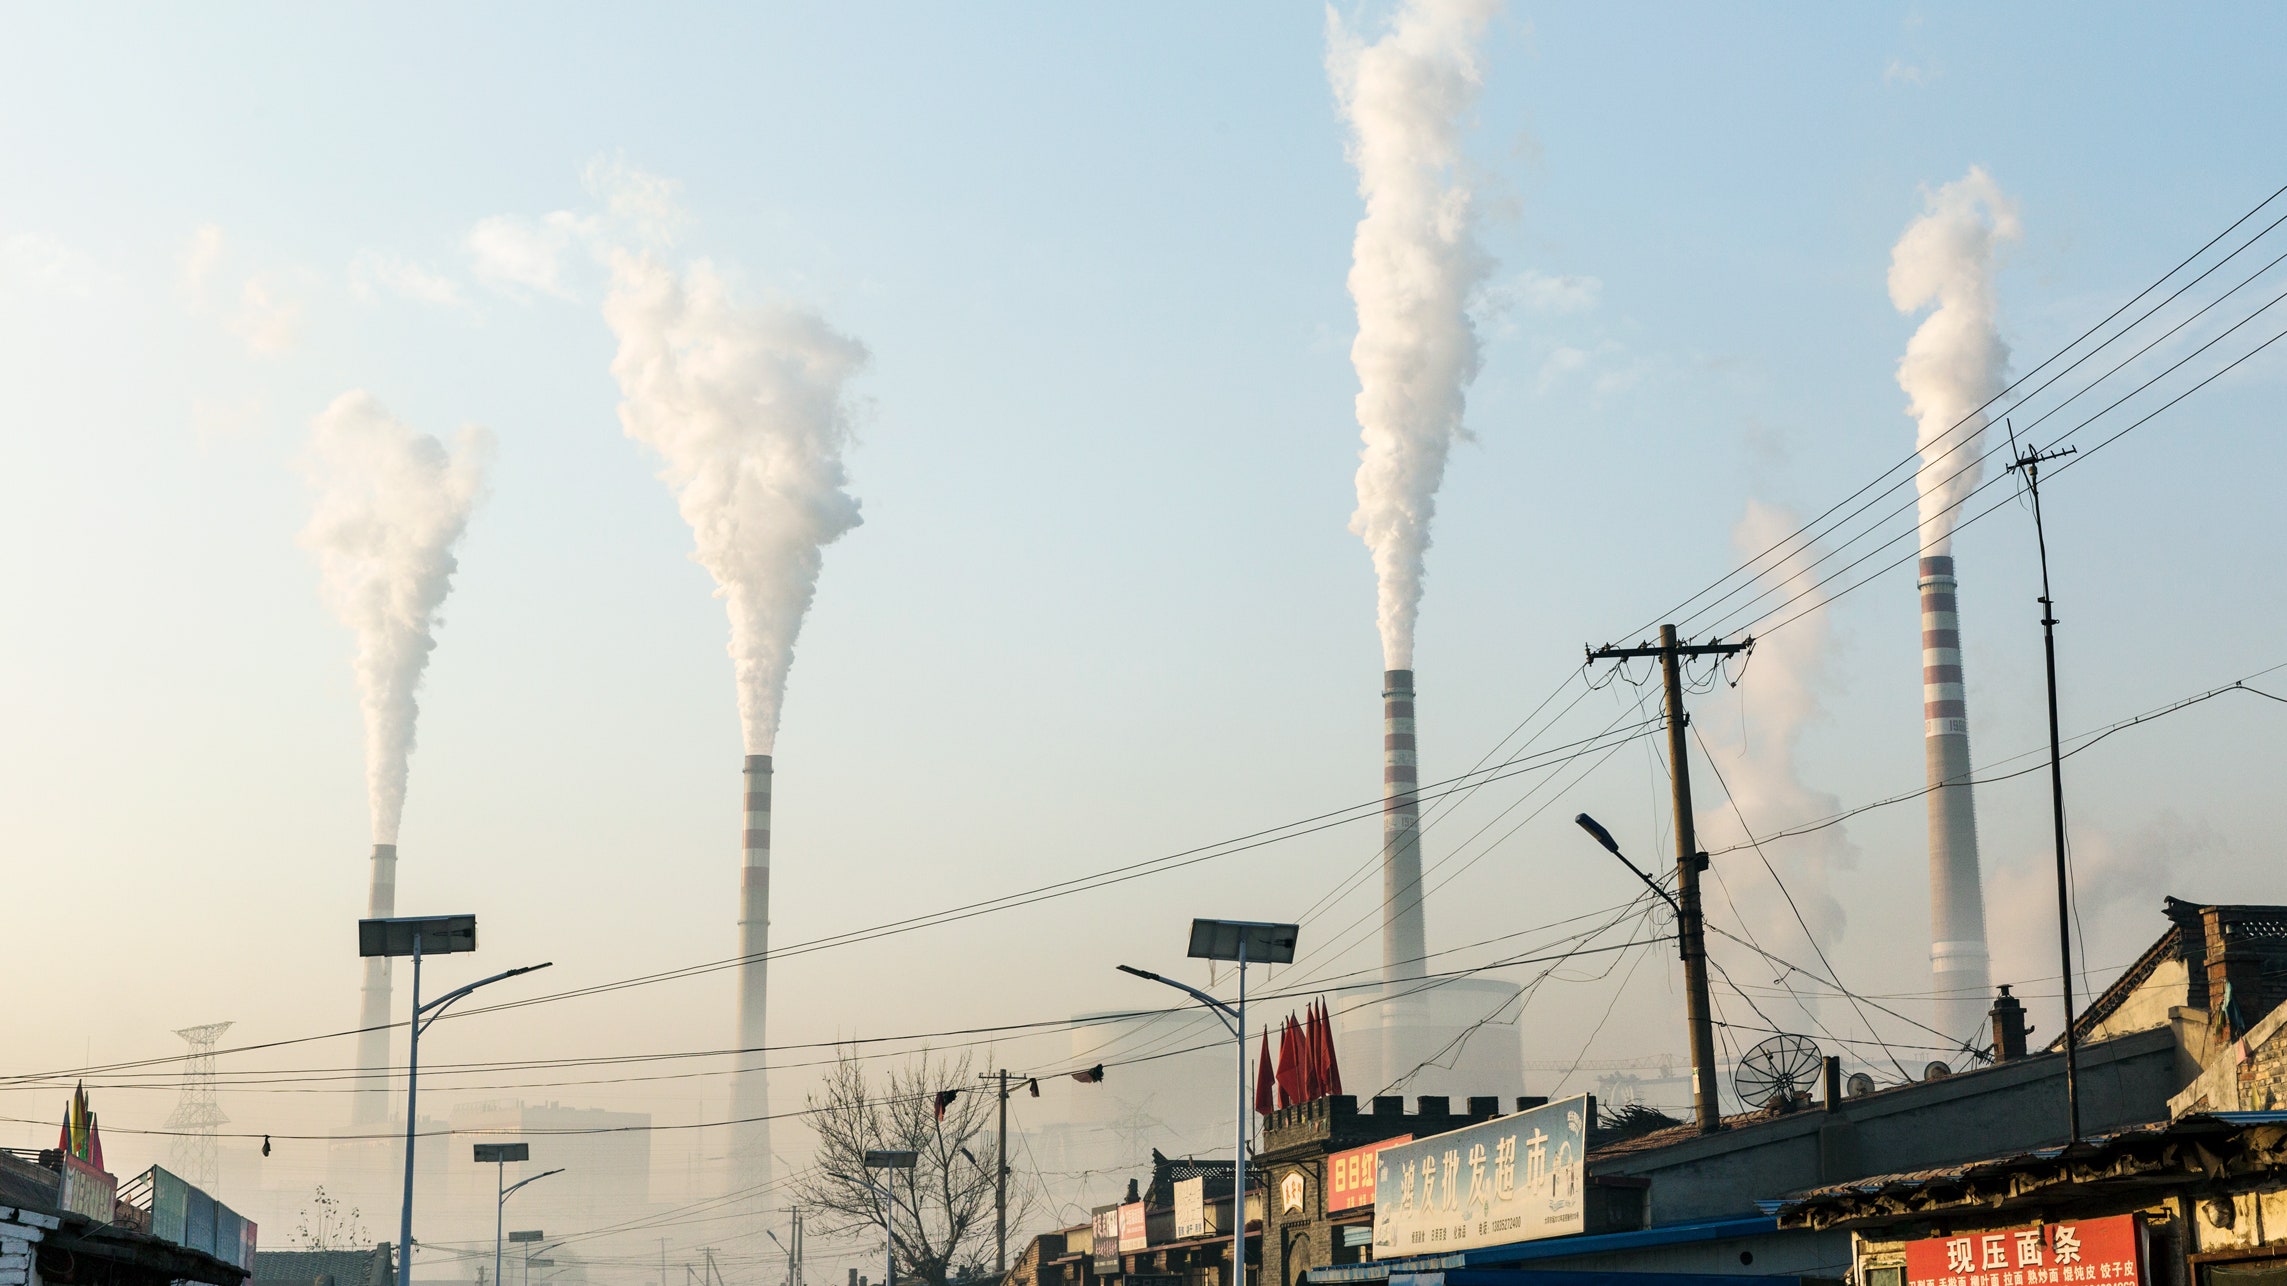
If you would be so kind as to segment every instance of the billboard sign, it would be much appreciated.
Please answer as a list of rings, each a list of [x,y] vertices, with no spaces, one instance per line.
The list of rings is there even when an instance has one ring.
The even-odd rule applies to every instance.
[[[1174,1239],[1181,1240],[1202,1237],[1207,1234],[1204,1192],[1204,1175],[1177,1181],[1174,1186]]]
[[[1374,1257],[1378,1260],[1535,1240],[1585,1231],[1585,1153],[1594,1097],[1582,1095],[1425,1139],[1382,1147],[1375,1159]]]
[[[60,1153],[62,1166],[58,1182],[58,1205],[60,1209],[81,1215],[104,1225],[110,1224],[115,1217],[114,1202],[117,1186],[116,1178],[101,1168],[67,1152]]]
[[[1092,1215],[1092,1247],[1093,1267],[1098,1275],[1118,1274],[1121,1270],[1120,1243],[1120,1205],[1115,1205],[1094,1208]]]
[[[1908,1286],[2068,1286],[2089,1282],[2098,1286],[2138,1286],[2144,1280],[2134,1215],[2120,1215],[1919,1239],[1905,1243]]]
[[[1119,1252],[1123,1254],[1144,1251],[1148,1246],[1147,1210],[1143,1201],[1122,1204],[1118,1208],[1118,1223],[1117,1246]]]
[[[1375,1200],[1376,1180],[1375,1157],[1383,1148],[1412,1141],[1410,1134],[1333,1154],[1327,1160],[1327,1211],[1331,1213],[1372,1206]]]

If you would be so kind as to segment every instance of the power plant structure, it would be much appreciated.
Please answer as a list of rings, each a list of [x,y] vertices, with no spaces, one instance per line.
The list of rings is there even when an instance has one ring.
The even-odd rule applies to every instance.
[[[773,761],[768,754],[749,754],[744,760],[744,830],[739,932],[737,1067],[732,1086],[731,1137],[732,1191],[747,1191],[758,1198],[771,1176],[769,1109],[765,1067],[769,878]]]
[[[1936,1025],[1952,1040],[1976,1046],[1989,1001],[1989,961],[1971,775],[1954,560],[1950,555],[1923,556],[1919,564],[1932,924],[1931,964],[1936,1002]]]
[[[1412,669],[1385,670],[1383,689],[1383,889],[1385,913],[1383,927],[1383,974],[1385,985],[1423,976],[1426,938],[1423,907],[1414,678]]]
[[[1358,1093],[1477,1094],[1487,1085],[1523,1083],[1522,1043],[1515,1024],[1520,987],[1502,980],[1482,977],[1428,979],[1415,679],[1412,669],[1390,669],[1383,673],[1382,994],[1345,1003],[1335,1015],[1336,1037],[1345,1039],[1343,1058],[1359,1075]]]
[[[389,1068],[389,1025],[391,1021],[392,959],[383,955],[365,958],[357,1047],[357,1065],[362,1074],[353,1099],[352,1120],[355,1125],[376,1125],[390,1119]],[[372,851],[368,918],[394,917],[397,845],[376,843]]]

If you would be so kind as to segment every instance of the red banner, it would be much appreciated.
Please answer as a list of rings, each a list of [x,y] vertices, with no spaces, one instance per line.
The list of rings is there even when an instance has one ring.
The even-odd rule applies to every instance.
[[[2140,1286],[2143,1281],[2135,1216],[2124,1215],[1973,1232],[1907,1242],[1905,1249],[1907,1286],[2070,1286],[2086,1282],[2101,1286]]]
[[[1330,1213],[1371,1206],[1375,1203],[1376,1178],[1375,1156],[1382,1148],[1411,1141],[1413,1136],[1409,1134],[1329,1155],[1327,1162],[1327,1208]]]

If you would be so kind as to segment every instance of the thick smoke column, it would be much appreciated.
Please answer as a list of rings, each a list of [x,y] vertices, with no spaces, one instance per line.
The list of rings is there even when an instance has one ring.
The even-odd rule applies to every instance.
[[[733,304],[721,279],[703,262],[681,276],[647,256],[620,250],[612,256],[613,284],[604,312],[621,345],[611,368],[623,392],[620,414],[625,432],[659,452],[666,480],[696,538],[694,558],[711,572],[727,605],[744,740],[745,818],[741,888],[738,1048],[757,1052],[766,1042],[766,976],[772,755],[795,639],[815,592],[824,547],[860,522],[859,505],[846,491],[841,455],[851,436],[845,385],[866,359],[865,349],[811,313],[791,308],[751,309]],[[735,1191],[757,1196],[770,1174],[768,1097],[761,1053],[742,1054],[733,1089]]]
[[[603,311],[620,344],[611,368],[621,387],[620,419],[627,434],[660,453],[661,471],[696,539],[693,557],[711,573],[727,606],[745,749],[752,756],[772,753],[796,637],[815,592],[824,547],[861,522],[858,502],[846,492],[842,452],[851,435],[844,385],[866,360],[865,348],[812,313],[789,307],[747,308],[733,303],[722,280],[703,262],[682,276],[648,256],[620,250],[613,257],[613,285]]]
[[[1802,525],[1792,513],[1753,500],[1732,533],[1735,548],[1744,559],[1789,542],[1789,556],[1768,571],[1786,598],[1802,609],[1788,629],[1762,638],[1736,686],[1742,714],[1735,735],[1728,719],[1703,719],[1707,750],[1722,776],[1722,792],[1698,810],[1698,838],[1709,849],[1751,841],[1740,817],[1764,826],[1841,812],[1841,800],[1806,780],[1803,740],[1807,731],[1826,715],[1819,695],[1826,682],[1833,639],[1827,596],[1818,586],[1820,550],[1787,541]],[[1858,851],[1838,824],[1769,848],[1785,888],[1749,881],[1738,886],[1741,913],[1755,922],[1762,941],[1793,941],[1805,931],[1821,952],[1837,947],[1846,927],[1845,911],[1834,891],[1836,873],[1854,866]]]
[[[1997,252],[2022,234],[2015,208],[1983,170],[1974,166],[1964,177],[1927,195],[1925,214],[1910,225],[1893,250],[1887,285],[1895,308],[1908,313],[1936,305],[1908,343],[1897,376],[1918,425],[1917,446],[1923,461],[1917,477],[1923,555],[1949,556],[1958,503],[1978,484],[1983,470],[1977,465],[1987,420],[1980,408],[2003,389],[2009,352],[1999,333],[1995,275]]]
[[[491,447],[489,435],[472,425],[461,430],[453,449],[391,417],[371,394],[356,390],[338,397],[316,421],[306,470],[315,494],[315,509],[301,540],[318,557],[324,599],[356,637],[355,669],[365,721],[367,774],[373,843],[368,915],[394,914],[396,848],[416,723],[418,686],[434,644],[438,615],[457,565],[453,553],[482,489],[482,472]],[[387,1032],[378,1029],[390,1022],[390,971],[387,959],[368,959],[361,999],[359,1066],[380,1067],[387,1063]],[[353,1111],[362,1123],[385,1119],[385,1083],[362,1084]]]
[[[1364,442],[1356,483],[1359,504],[1350,524],[1372,553],[1378,581],[1378,619],[1387,670],[1411,670],[1429,526],[1451,443],[1464,434],[1465,390],[1478,371],[1479,343],[1465,309],[1490,267],[1474,240],[1470,190],[1464,181],[1459,127],[1481,84],[1475,46],[1497,6],[1490,0],[1412,0],[1401,7],[1383,38],[1366,45],[1329,12],[1327,69],[1350,134],[1348,154],[1357,171],[1366,213],[1357,227],[1349,286],[1359,319],[1351,356],[1361,385],[1355,404]]]
[[[1932,964],[1937,1026],[1954,1039],[1975,1043],[1989,984],[1989,962],[1974,805],[1952,537],[1960,503],[1978,483],[1986,415],[1979,409],[2003,389],[2008,351],[2000,337],[1994,277],[1998,250],[2021,234],[2014,207],[1980,168],[1928,195],[1925,214],[1911,225],[1894,248],[1888,286],[1893,304],[1903,312],[1937,304],[1910,341],[1898,371],[1918,425],[1921,557],[1919,567],[1932,913]]]

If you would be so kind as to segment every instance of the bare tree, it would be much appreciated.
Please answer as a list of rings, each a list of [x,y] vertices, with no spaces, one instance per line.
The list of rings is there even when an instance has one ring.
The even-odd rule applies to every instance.
[[[320,1184],[315,1189],[310,1202],[300,1213],[295,1239],[303,1249],[317,1251],[366,1249],[369,1245],[359,1209],[352,1207],[344,1209],[340,1199],[328,1194]]]
[[[814,1166],[795,1184],[799,1201],[819,1216],[818,1231],[829,1237],[887,1228],[896,1275],[937,1286],[984,1273],[992,1256],[995,1144],[993,1091],[974,1079],[969,1058],[936,1059],[927,1053],[871,1082],[855,1053],[845,1053],[806,1103],[818,1144]],[[868,1150],[911,1150],[917,1157],[914,1170],[867,1170],[862,1161]],[[1017,1193],[1010,1191],[1012,1236],[1022,1214]],[[960,1091],[938,1117],[939,1091]]]

